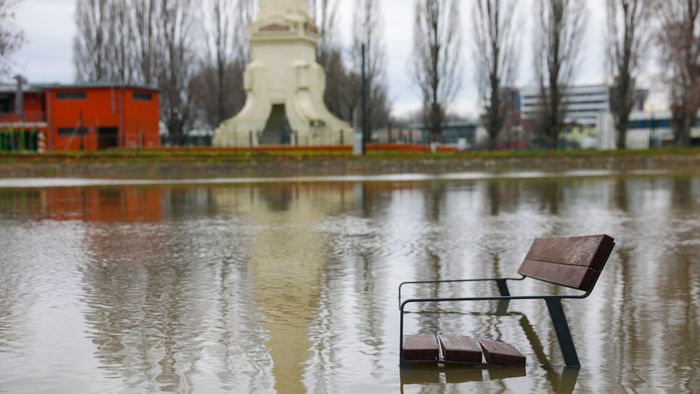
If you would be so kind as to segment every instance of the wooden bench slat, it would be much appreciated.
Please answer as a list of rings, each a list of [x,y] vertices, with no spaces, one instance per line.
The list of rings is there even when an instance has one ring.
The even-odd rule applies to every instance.
[[[512,346],[506,343],[484,339],[481,339],[479,343],[483,351],[487,363],[492,364],[504,365],[523,366],[525,365],[526,359],[519,351]]]
[[[418,335],[408,336],[404,338],[402,359],[409,361],[437,361],[439,357],[439,350],[437,341],[434,335],[428,334],[420,334]]]
[[[595,235],[591,236],[562,238],[539,238],[534,241],[526,257],[518,271],[521,275],[585,291],[591,290],[610,255],[615,244],[613,238],[606,235]]]
[[[482,354],[481,350],[471,338],[467,336],[455,336],[439,335],[438,339],[440,343],[444,360],[447,361],[466,362],[471,363],[482,363]]]
[[[539,238],[535,239],[526,257],[526,260],[534,260],[553,263],[588,267],[598,271],[602,270],[608,257],[614,245],[614,239],[606,235],[594,235],[590,236],[559,238]]]
[[[539,261],[525,260],[518,271],[522,275],[542,280],[548,282],[581,290],[587,290],[596,280],[600,273],[586,267],[578,266],[573,266],[543,262]]]

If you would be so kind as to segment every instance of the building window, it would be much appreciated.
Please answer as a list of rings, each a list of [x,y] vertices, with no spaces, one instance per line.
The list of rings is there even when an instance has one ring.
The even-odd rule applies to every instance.
[[[151,101],[152,99],[152,95],[151,93],[143,92],[133,92],[133,98],[134,100],[147,101]]]
[[[14,111],[14,97],[11,95],[0,95],[0,114],[12,114]]]
[[[84,100],[86,97],[86,93],[83,91],[63,91],[57,93],[57,99],[60,100]]]
[[[61,136],[80,136],[84,135],[88,133],[88,129],[83,127],[81,128],[59,128],[57,133]]]

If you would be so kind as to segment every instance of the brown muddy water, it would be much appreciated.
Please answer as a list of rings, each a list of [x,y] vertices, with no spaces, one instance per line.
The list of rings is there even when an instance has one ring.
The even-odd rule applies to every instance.
[[[538,174],[499,177],[459,175],[436,178],[417,176],[350,178],[159,183],[70,180],[0,180],[0,393],[224,392],[257,393],[518,392],[700,392],[700,175],[574,173],[557,177]],[[608,233],[616,238],[617,245],[590,298],[564,302],[583,368],[566,371],[545,306],[541,301],[517,301],[497,314],[497,304],[452,305],[438,313],[412,313],[407,316],[407,334],[436,331],[505,340],[519,348],[529,358],[524,373],[506,368],[464,369],[400,369],[399,362],[397,287],[402,280],[513,276],[534,237]],[[480,285],[417,289],[414,295],[495,295],[496,289]],[[548,285],[527,280],[510,288],[513,294],[560,292]]]

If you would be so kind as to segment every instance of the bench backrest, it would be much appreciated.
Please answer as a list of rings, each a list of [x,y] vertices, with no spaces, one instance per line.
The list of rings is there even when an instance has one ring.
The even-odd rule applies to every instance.
[[[614,239],[606,234],[589,236],[562,238],[539,238],[534,241],[528,253],[518,271],[520,275],[588,292],[593,288],[615,245]]]

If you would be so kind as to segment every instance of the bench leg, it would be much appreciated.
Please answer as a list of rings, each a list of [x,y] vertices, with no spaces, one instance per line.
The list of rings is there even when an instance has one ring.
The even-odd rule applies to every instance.
[[[501,296],[511,296],[507,283],[507,280],[503,279],[496,279],[497,284],[500,297]],[[498,301],[497,305],[497,309],[496,311],[497,315],[506,315],[509,305],[510,301],[506,300],[504,301]]]
[[[580,363],[565,315],[561,303],[561,299],[557,298],[545,298],[546,304],[556,332],[557,337],[566,366],[576,368],[580,367]]]
[[[503,279],[496,279],[496,281],[500,296],[509,296],[511,295],[507,284],[507,280]]]

